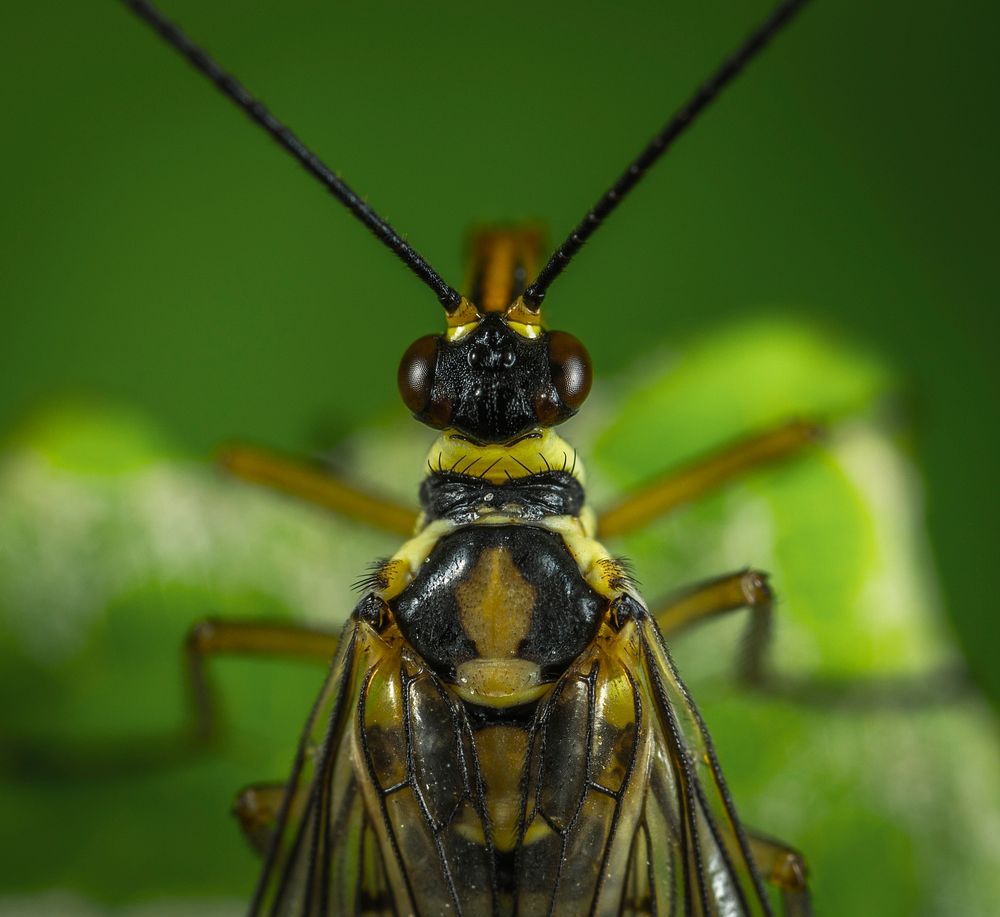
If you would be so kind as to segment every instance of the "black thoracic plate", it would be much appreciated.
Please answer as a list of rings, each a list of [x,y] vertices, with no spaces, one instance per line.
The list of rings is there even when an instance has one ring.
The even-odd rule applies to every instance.
[[[546,516],[561,515],[578,516],[584,502],[584,490],[578,481],[567,471],[543,472],[497,484],[472,475],[449,472],[435,472],[424,479],[420,489],[420,500],[428,521],[444,517],[462,525],[480,517],[482,507],[505,511],[526,520],[539,520]]]
[[[535,427],[539,423],[538,407],[540,403],[553,405],[553,418],[547,424],[562,422],[575,412],[561,402],[552,379],[547,334],[530,340],[511,330],[498,313],[491,313],[481,320],[473,331],[453,343],[443,340],[439,343],[430,404],[448,404],[451,408],[448,424],[481,442],[505,442]]]
[[[456,668],[466,661],[483,658],[519,658],[539,664],[546,679],[554,679],[583,651],[595,633],[608,601],[589,587],[558,534],[527,524],[509,525],[473,525],[458,530],[439,540],[416,577],[390,605],[404,637],[444,679],[453,678]]]

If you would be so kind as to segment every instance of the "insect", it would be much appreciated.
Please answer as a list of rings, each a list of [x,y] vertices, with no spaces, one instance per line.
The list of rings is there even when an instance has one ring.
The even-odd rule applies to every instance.
[[[694,587],[658,607],[645,605],[626,566],[598,540],[623,534],[753,465],[791,455],[813,439],[814,428],[801,422],[759,434],[680,472],[669,474],[600,516],[586,504],[583,462],[553,428],[579,411],[591,388],[591,365],[583,344],[566,332],[544,330],[541,310],[547,291],[588,238],[687,126],[804,5],[804,0],[786,0],[697,91],[546,261],[539,232],[531,227],[493,227],[474,236],[468,293],[462,296],[268,110],[146,1],[125,2],[280,144],[433,291],[445,311],[446,331],[417,339],[404,353],[397,378],[403,401],[418,420],[441,432],[427,458],[419,515],[271,454],[240,448],[228,457],[233,471],[408,536],[393,557],[377,562],[361,584],[362,596],[339,638],[304,628],[251,622],[209,621],[193,630],[189,651],[196,688],[207,699],[204,660],[214,653],[238,651],[333,658],[331,670],[309,717],[288,780],[249,788],[237,800],[237,815],[265,861],[250,910],[257,915],[392,914],[771,914],[768,882],[779,891],[788,914],[811,913],[804,861],[791,847],[745,829],[738,817],[708,732],[670,656],[664,636],[712,615],[749,607],[752,624],[745,674],[758,677],[772,597],[763,574],[743,570]]]

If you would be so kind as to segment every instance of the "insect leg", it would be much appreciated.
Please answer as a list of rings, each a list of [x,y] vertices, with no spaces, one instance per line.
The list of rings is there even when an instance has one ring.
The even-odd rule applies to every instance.
[[[808,676],[792,678],[766,670],[765,659],[773,623],[774,596],[765,573],[752,569],[744,569],[684,589],[650,609],[660,630],[668,638],[713,617],[746,608],[751,614],[739,657],[738,676],[743,683],[758,691],[798,704],[827,708],[867,710],[898,710],[925,709],[933,705],[960,702],[973,691],[967,672],[953,666],[903,676],[821,678]]]
[[[771,633],[773,615],[774,597],[765,573],[751,569],[743,569],[693,586],[672,597],[652,612],[663,634],[668,637],[712,617],[746,608],[751,614],[739,665],[739,676],[744,682],[759,683],[763,680],[764,656]]]
[[[811,899],[807,883],[808,871],[804,858],[798,851],[780,841],[751,831],[746,831],[752,855],[762,877],[770,884],[779,889],[782,895],[785,917],[811,917],[812,913]]]
[[[627,533],[670,511],[679,505],[693,500],[751,469],[790,457],[818,438],[820,430],[815,423],[794,421],[741,440],[702,458],[685,467],[671,471],[599,516],[597,527],[599,538],[608,538]]]
[[[228,654],[274,656],[313,660],[327,664],[337,651],[338,637],[325,631],[287,623],[214,619],[205,619],[195,624],[189,632],[185,644],[185,656],[187,675],[194,711],[194,736],[198,742],[210,742],[217,734],[217,706],[206,666],[207,659],[214,656]]]
[[[413,534],[417,518],[417,511],[384,498],[367,493],[341,481],[326,471],[306,463],[251,446],[239,445],[226,448],[220,453],[220,461],[229,472],[239,477],[280,491],[319,505],[345,516],[393,533],[408,536]]]
[[[257,853],[263,855],[269,849],[277,823],[287,786],[279,781],[249,785],[239,792],[233,804],[233,811],[247,840]]]

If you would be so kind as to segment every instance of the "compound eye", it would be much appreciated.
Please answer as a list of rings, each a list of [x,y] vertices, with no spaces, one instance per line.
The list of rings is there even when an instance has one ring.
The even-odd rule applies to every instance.
[[[436,364],[439,337],[435,335],[428,335],[420,338],[410,345],[404,354],[399,365],[397,381],[400,393],[405,404],[414,414],[420,414],[426,409],[430,399]]]
[[[571,334],[559,331],[553,331],[548,334],[549,360],[552,381],[563,404],[571,410],[576,411],[583,403],[590,391],[592,380],[592,370],[589,356],[583,344]]]

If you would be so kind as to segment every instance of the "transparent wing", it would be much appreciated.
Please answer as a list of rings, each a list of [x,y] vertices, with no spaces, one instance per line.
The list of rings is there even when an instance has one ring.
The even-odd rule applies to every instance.
[[[402,640],[395,626],[378,635],[364,623],[352,622],[304,731],[275,836],[250,913],[256,917],[322,917],[329,915],[438,914],[492,914],[498,883],[472,732],[460,704]]]
[[[653,619],[646,614],[637,620],[641,678],[649,703],[653,739],[647,790],[629,864],[625,913],[738,917],[745,915],[772,915],[772,908],[732,802],[707,729],[675,667]]]
[[[351,623],[303,734],[273,842],[251,910],[253,917],[324,917],[329,914],[489,914],[513,910],[520,917],[610,913],[739,917],[772,913],[704,725],[677,673],[652,619],[643,615],[616,634],[606,628],[560,680],[530,723],[472,727],[462,706],[400,639],[377,635],[362,623]]]
[[[256,917],[305,917],[335,913],[380,913],[385,900],[384,873],[365,813],[349,749],[353,721],[365,672],[361,652],[371,633],[365,624],[352,620],[347,627],[328,675],[305,726],[285,794],[274,837],[249,912]]]
[[[731,801],[705,726],[679,677],[653,620],[644,614],[615,634],[607,627],[561,679],[541,709],[531,729],[519,839],[514,864],[517,915],[693,915],[697,917],[742,917],[773,914]]]
[[[601,635],[561,678],[535,718],[530,734],[520,832],[514,863],[517,915],[565,915],[618,913],[632,838],[640,814],[645,771],[649,752],[648,730],[643,727],[643,705],[639,685],[619,644],[618,636],[603,628]]]
[[[472,729],[461,703],[400,637],[391,637],[395,650],[386,654],[365,681],[359,701],[358,742],[357,758],[363,777],[361,784],[383,859],[393,903],[399,913],[428,915],[447,914],[465,915],[494,914],[498,891],[494,841],[485,812],[484,789]]]

